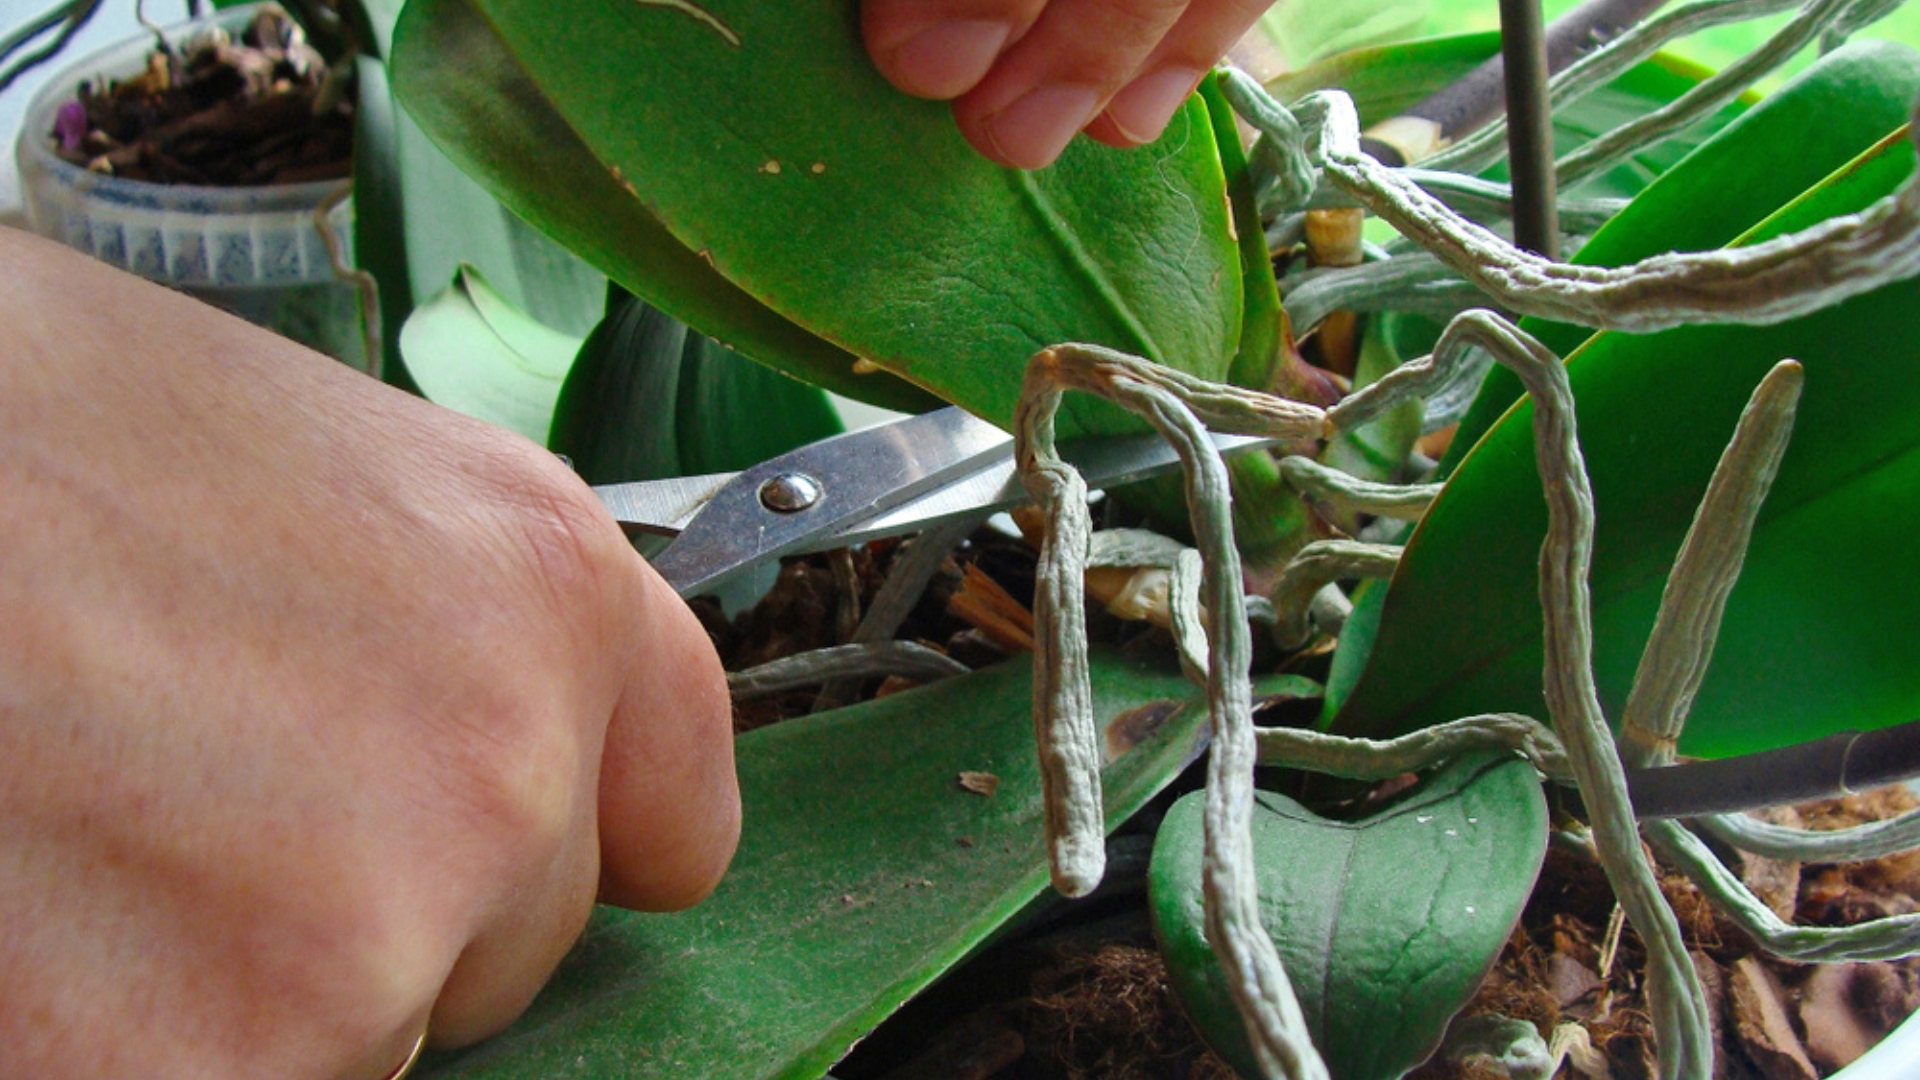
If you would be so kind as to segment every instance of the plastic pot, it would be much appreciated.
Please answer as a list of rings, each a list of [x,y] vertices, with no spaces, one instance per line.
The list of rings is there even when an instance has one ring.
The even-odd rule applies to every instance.
[[[346,180],[257,187],[216,187],[160,184],[116,178],[75,166],[54,154],[52,136],[58,107],[76,98],[82,81],[123,78],[142,72],[155,40],[143,35],[82,58],[50,79],[29,103],[16,151],[27,218],[32,230],[112,264],[188,293],[364,370],[366,362],[356,288],[337,277],[314,214],[324,201],[344,191]],[[238,33],[261,5],[227,8],[210,17],[165,28],[167,40],[183,45],[201,30],[217,25]],[[350,262],[351,200],[332,208],[327,219]]]

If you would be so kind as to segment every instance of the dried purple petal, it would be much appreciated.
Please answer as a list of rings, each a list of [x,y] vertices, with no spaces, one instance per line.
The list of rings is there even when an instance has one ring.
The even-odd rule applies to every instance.
[[[64,102],[57,111],[55,122],[55,134],[63,150],[70,152],[79,151],[87,130],[87,114],[84,106],[79,100]]]

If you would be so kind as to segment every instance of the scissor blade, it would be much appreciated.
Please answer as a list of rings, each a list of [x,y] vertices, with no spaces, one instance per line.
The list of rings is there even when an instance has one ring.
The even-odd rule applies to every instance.
[[[1010,458],[995,462],[886,513],[810,541],[797,551],[818,551],[912,533],[962,518],[983,516],[1029,503],[1031,498],[1019,478],[1015,464]],[[1155,434],[1133,436],[1093,437],[1067,442],[1060,447],[1061,456],[1080,471],[1089,486],[1095,489],[1113,487],[1173,471],[1180,464],[1173,448]],[[1278,439],[1212,434],[1211,438],[1220,453],[1229,456],[1277,444]]]
[[[678,536],[708,504],[715,494],[736,478],[740,473],[717,473],[696,476],[598,486],[593,489],[615,520],[638,531],[669,537]]]
[[[885,512],[951,479],[979,468],[987,460],[1011,455],[1011,436],[953,407],[818,442],[750,468],[717,490],[671,546],[652,561],[655,569],[684,596],[716,587],[749,566],[798,549],[812,539]],[[788,499],[785,507],[763,495],[774,487],[802,497]]]

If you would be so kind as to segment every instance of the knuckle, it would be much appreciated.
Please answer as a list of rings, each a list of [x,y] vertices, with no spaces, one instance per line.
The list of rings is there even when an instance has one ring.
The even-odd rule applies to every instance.
[[[467,737],[457,759],[454,782],[464,822],[509,861],[543,858],[561,847],[579,816],[581,746],[570,725],[543,706],[509,701],[475,710],[468,718]]]
[[[483,479],[486,503],[492,508],[493,526],[488,531],[490,559],[505,566],[506,581],[518,583],[582,638],[573,644],[589,647],[618,625],[611,616],[632,604],[638,559],[629,541],[593,493],[550,454],[530,449],[493,464]]]

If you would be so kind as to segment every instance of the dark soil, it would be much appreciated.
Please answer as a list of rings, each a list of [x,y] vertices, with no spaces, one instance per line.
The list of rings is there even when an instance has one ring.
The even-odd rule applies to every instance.
[[[76,100],[61,106],[51,137],[56,154],[77,166],[127,179],[162,183],[228,187],[272,185],[347,178],[351,171],[354,102],[346,69],[335,74],[291,19],[276,9],[264,9],[236,41],[224,32],[205,33],[181,46],[155,46],[141,75],[107,83],[82,83]]]

